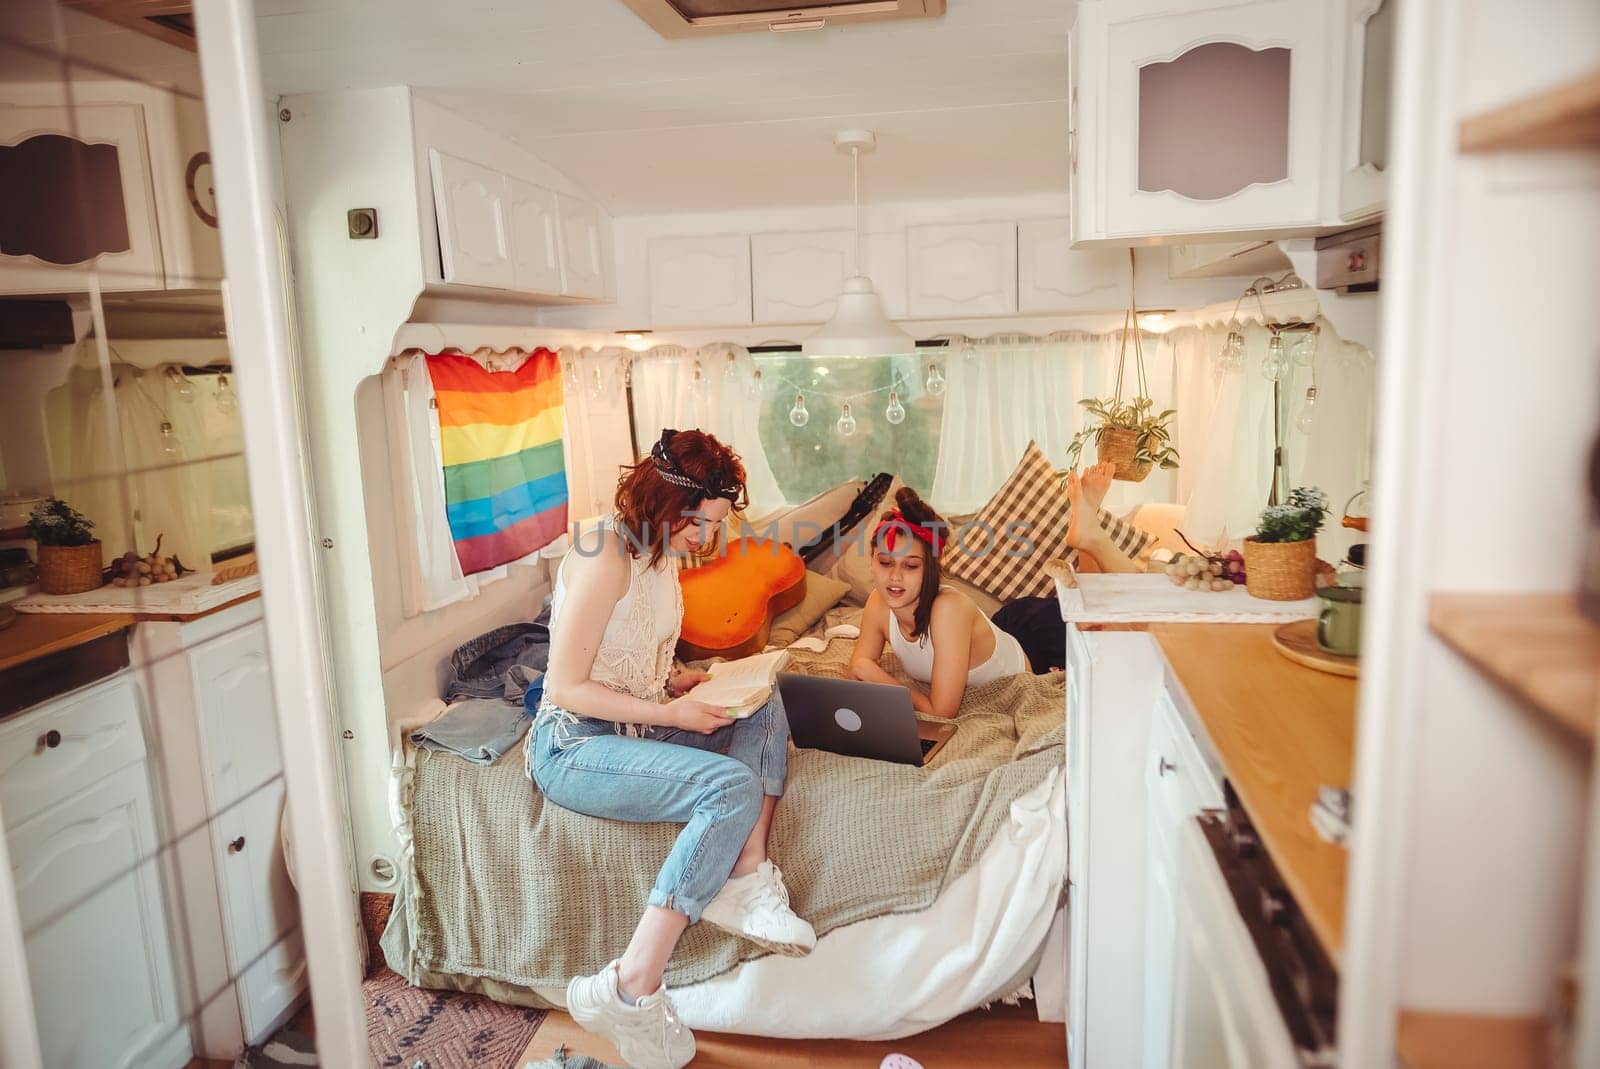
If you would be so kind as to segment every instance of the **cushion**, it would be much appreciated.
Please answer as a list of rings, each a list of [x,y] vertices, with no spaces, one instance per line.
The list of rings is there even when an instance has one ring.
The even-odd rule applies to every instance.
[[[825,490],[802,503],[769,513],[755,521],[742,517],[735,529],[741,537],[772,538],[796,548],[816,537],[818,533],[841,519],[867,484],[862,479],[844,482]]]
[[[1126,517],[1126,522],[1147,534],[1149,538],[1147,553],[1159,548],[1169,550],[1174,553],[1188,554],[1193,552],[1177,534],[1186,510],[1184,505],[1161,503],[1144,503],[1135,507]]]
[[[871,515],[837,543],[835,560],[825,573],[828,577],[847,583],[850,588],[845,600],[854,605],[864,606],[873,589],[872,557],[868,540],[883,510],[893,507],[896,493],[905,484],[896,476],[882,495],[879,507],[874,509]],[[811,567],[816,568],[819,562],[813,562]]]
[[[1046,596],[1054,592],[1053,582],[1041,567],[1046,558],[1067,556],[1066,531],[1069,502],[1060,477],[1035,442],[1030,441],[1019,463],[1003,485],[975,517],[973,523],[957,531],[947,545],[943,564],[946,573],[974,584],[1002,602],[1025,596]]]
[[[769,645],[787,647],[807,632],[831,609],[843,598],[850,588],[847,583],[812,572],[807,572],[804,597],[798,604],[774,619],[768,641]]]

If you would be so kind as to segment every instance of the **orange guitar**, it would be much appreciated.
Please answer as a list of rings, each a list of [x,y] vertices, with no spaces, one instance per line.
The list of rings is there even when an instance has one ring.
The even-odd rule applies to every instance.
[[[799,603],[805,595],[806,567],[789,545],[761,539],[743,538],[729,542],[721,558],[679,573],[685,610],[677,654],[686,661],[718,656],[732,659],[760,652],[768,642],[773,618]]]

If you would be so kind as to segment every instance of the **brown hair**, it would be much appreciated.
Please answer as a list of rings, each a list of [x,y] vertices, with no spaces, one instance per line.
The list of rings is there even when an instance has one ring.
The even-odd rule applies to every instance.
[[[708,498],[703,488],[678,485],[664,477],[655,457],[648,455],[631,465],[623,465],[614,501],[617,530],[630,556],[637,557],[648,548],[651,566],[659,563],[666,553],[668,537],[686,526]],[[666,434],[660,447],[668,450],[677,472],[700,484],[736,488],[736,495],[729,498],[734,510],[746,508],[745,470],[738,455],[711,435],[695,429]]]
[[[920,639],[928,633],[933,605],[942,584],[942,570],[939,553],[936,547],[914,532],[908,532],[925,550],[921,583],[913,615],[913,638]],[[899,514],[910,524],[940,530],[949,526],[911,487],[902,486],[894,495]],[[893,519],[892,512],[884,512],[879,520]],[[875,538],[875,543],[884,541],[886,530]],[[880,547],[876,544],[872,547],[876,553]],[[896,526],[896,530],[908,530]]]

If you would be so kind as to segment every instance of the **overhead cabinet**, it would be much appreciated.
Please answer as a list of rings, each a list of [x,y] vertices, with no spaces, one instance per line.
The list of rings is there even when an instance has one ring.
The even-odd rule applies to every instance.
[[[146,87],[96,82],[85,86],[73,104],[0,108],[0,294],[70,294],[87,292],[96,276],[102,292],[216,289],[220,281],[220,257],[211,174],[200,104]]]
[[[1229,3],[1189,0],[1082,0],[1073,34],[1069,141],[1074,195],[1074,241],[1123,241],[1148,237],[1309,233],[1339,224],[1339,139],[1324,132],[1339,129],[1346,108],[1340,84],[1344,74],[1346,4],[1311,0],[1251,0]]]
[[[1017,237],[1018,312],[1025,314],[1037,314],[1108,310],[1126,302],[1128,266],[1125,251],[1120,249],[1074,249],[1071,244],[1070,221],[1064,217],[1026,220],[1019,223]]]
[[[652,326],[704,327],[709,326],[749,325],[752,321],[750,239],[744,235],[697,237],[660,237],[649,241],[648,259]]]
[[[935,224],[914,225],[907,229],[908,269],[908,313],[915,318],[928,318],[1003,315],[1017,310],[1017,228],[1014,222]]]
[[[904,317],[906,313],[906,250],[903,232],[865,234],[862,264],[855,263],[855,234],[849,229],[829,230],[752,234],[750,240],[753,316],[757,324],[822,323],[831,317],[846,278],[858,270],[870,276],[889,316]]]

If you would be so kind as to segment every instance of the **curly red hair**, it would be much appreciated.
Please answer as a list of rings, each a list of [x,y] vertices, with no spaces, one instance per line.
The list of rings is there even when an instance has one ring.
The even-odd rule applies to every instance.
[[[663,477],[653,457],[648,455],[631,465],[623,465],[614,501],[616,523],[630,556],[636,557],[648,549],[652,566],[666,555],[669,536],[685,527],[708,499],[701,489],[676,485]],[[681,473],[701,484],[737,487],[737,494],[729,499],[735,511],[747,507],[746,473],[740,457],[710,434],[697,430],[676,431],[670,441],[671,456]]]

